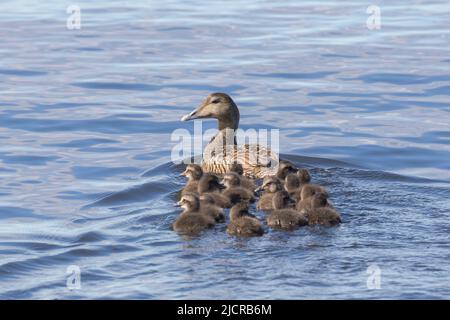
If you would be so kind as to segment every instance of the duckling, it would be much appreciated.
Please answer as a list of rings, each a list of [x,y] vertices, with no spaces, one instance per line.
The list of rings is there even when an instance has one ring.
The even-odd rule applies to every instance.
[[[248,203],[242,202],[233,206],[230,211],[230,223],[227,227],[227,233],[231,235],[248,237],[253,236],[260,236],[264,234],[264,230],[260,221],[254,216],[248,213]]]
[[[284,184],[284,189],[288,192],[290,196],[296,199],[304,184],[306,184],[310,182],[311,181],[311,177],[307,169],[300,169],[295,173],[290,173],[286,176]]]
[[[226,187],[222,194],[227,197],[228,197],[231,203],[235,204],[242,201],[249,202],[254,202],[255,200],[254,193],[240,186],[241,182],[240,178],[238,174],[234,172],[229,172],[224,175],[223,182],[224,186]]]
[[[277,192],[282,190],[282,186],[280,181],[276,176],[272,176],[270,177],[266,177],[263,182],[263,183],[259,189],[263,190],[264,192],[261,196],[256,206],[257,210],[259,210],[268,211],[273,209],[273,198],[276,193]]]
[[[200,179],[198,185],[198,194],[201,195],[208,194],[214,199],[214,203],[218,206],[222,208],[230,208],[232,205],[228,197],[219,192],[225,187],[219,183],[218,177],[210,173],[204,173]]]
[[[271,227],[277,229],[292,230],[300,226],[308,225],[308,220],[304,215],[293,209],[286,208],[290,199],[289,194],[285,191],[279,191],[274,194],[273,201],[273,207],[274,209],[271,213],[267,218],[267,224]]]
[[[271,164],[278,162],[278,155],[271,151],[267,146],[251,144],[247,144],[240,146],[237,145],[236,132],[239,126],[240,114],[237,106],[230,96],[224,93],[211,93],[199,107],[181,118],[181,121],[185,121],[203,118],[210,118],[217,119],[218,125],[218,131],[205,148],[203,152],[203,160],[202,167],[205,172],[210,172],[222,175],[229,170],[231,164],[237,162],[242,164],[245,177],[260,178],[269,175],[275,174],[276,166]]]
[[[253,191],[256,189],[256,185],[253,179],[248,178],[243,175],[244,173],[243,167],[242,164],[238,163],[233,163],[230,168],[229,171],[230,172],[234,172],[238,174],[240,178],[242,187],[251,191]]]
[[[318,185],[308,184],[304,185],[300,193],[300,196],[297,196],[296,211],[303,212],[312,208],[312,196],[318,195],[317,199],[315,203],[321,207],[332,207],[331,203],[329,203],[328,199],[329,195],[325,188]],[[323,202],[319,202],[320,199]]]
[[[193,164],[188,164],[185,170],[181,175],[185,176],[189,179],[186,185],[183,189],[181,193],[181,195],[188,193],[197,193],[198,191],[198,183],[203,174],[203,170],[202,169],[199,165]]]
[[[311,202],[310,208],[305,211],[305,216],[308,220],[308,224],[313,225],[334,226],[342,222],[341,216],[336,210],[329,206],[324,205],[326,198],[324,194],[319,193],[307,199]]]
[[[276,174],[277,178],[278,178],[282,181],[284,181],[286,177],[289,173],[293,173],[297,172],[298,169],[296,168],[292,162],[285,160],[280,160],[277,173]]]
[[[214,197],[209,193],[204,193],[199,197],[200,203],[200,212],[205,214],[211,217],[217,222],[225,222],[225,218],[223,209],[216,205],[215,202]]]
[[[184,209],[184,210],[175,221],[172,226],[174,231],[182,233],[187,234],[195,235],[206,229],[211,228],[215,225],[214,219],[200,212],[200,202],[198,197],[194,194],[187,194],[182,196],[180,201],[176,204]]]

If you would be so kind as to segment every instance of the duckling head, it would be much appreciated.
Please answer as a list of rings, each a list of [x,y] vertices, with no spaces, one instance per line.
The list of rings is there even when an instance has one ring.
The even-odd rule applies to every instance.
[[[327,197],[328,199],[328,195],[322,192],[314,194],[311,198],[311,203],[313,208],[318,208],[327,206],[328,202]]]
[[[308,170],[306,169],[299,169],[297,172],[297,176],[299,177],[301,185],[302,184],[309,183],[311,180],[311,176]]]
[[[185,194],[185,196],[184,194],[178,203],[177,201],[177,205],[181,207],[186,211],[190,211],[190,212],[198,210],[200,206],[199,198],[194,194]]]
[[[240,202],[236,204],[230,209],[230,220],[233,221],[234,221],[240,217],[241,217],[248,214],[249,213],[248,210],[249,209],[248,204],[247,202]]]
[[[206,192],[211,192],[218,191],[224,188],[224,186],[220,184],[218,177],[210,173],[205,173],[200,179],[198,185],[198,190],[199,194],[202,194]]]
[[[208,118],[214,118],[218,120],[219,124],[219,130],[230,128],[236,130],[239,124],[239,111],[236,105],[229,95],[222,93],[213,93],[207,96],[207,97],[201,105],[190,113],[182,117],[180,121],[186,121],[195,119]]]
[[[285,179],[285,188],[287,191],[294,190],[299,188],[301,183],[298,175],[293,173],[291,173],[287,175]]]
[[[234,172],[229,172],[225,174],[223,178],[223,185],[227,188],[235,187],[240,186],[241,181],[240,178],[238,174]]]
[[[187,176],[186,177],[190,180],[199,180],[203,174],[203,170],[202,170],[201,166],[200,166],[196,164],[189,164],[181,175]]]
[[[255,190],[255,192],[259,192],[259,191],[263,190],[270,193],[274,193],[280,190],[282,190],[282,186],[280,180],[275,176],[268,176],[266,177],[265,177],[261,186]]]
[[[284,180],[289,173],[293,173],[297,172],[298,169],[289,161],[285,160],[281,160],[279,163],[279,165],[277,173],[277,177],[282,180]]]
[[[289,194],[285,191],[279,191],[277,192],[276,192],[272,200],[272,204],[275,210],[286,208],[290,200]]]

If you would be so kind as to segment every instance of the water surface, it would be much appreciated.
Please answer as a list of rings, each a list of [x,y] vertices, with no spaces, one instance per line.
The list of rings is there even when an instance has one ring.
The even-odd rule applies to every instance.
[[[446,1],[374,1],[382,10],[381,30],[369,30],[366,25],[368,3],[357,1],[142,1],[76,1],[82,11],[81,30],[66,29],[67,9],[71,1],[4,1],[0,5],[0,295],[4,299],[130,298],[145,299],[244,298],[248,299],[349,298],[450,298],[450,160],[450,7]],[[345,223],[335,229],[306,228],[290,233],[270,231],[262,238],[236,239],[226,235],[223,224],[195,239],[184,239],[168,229],[179,212],[172,206],[185,181],[178,176],[183,167],[171,162],[171,133],[178,128],[193,130],[193,122],[179,122],[180,116],[194,109],[210,91],[229,92],[240,107],[242,128],[279,128],[281,155],[311,170],[314,181],[328,187],[334,204],[342,214]],[[67,289],[67,268],[73,264],[81,269],[81,290]],[[375,265],[381,269],[381,290],[369,290],[367,268]],[[203,130],[215,127],[214,121],[204,121]]]

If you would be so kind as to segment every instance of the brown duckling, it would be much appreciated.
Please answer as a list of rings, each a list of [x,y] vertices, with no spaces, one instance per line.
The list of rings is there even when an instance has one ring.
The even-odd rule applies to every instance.
[[[296,168],[292,162],[285,160],[280,160],[279,163],[278,170],[276,174],[276,177],[283,181],[289,173],[293,173],[297,172],[298,169]]]
[[[271,227],[277,229],[292,230],[297,228],[308,224],[308,220],[304,215],[293,209],[287,208],[290,199],[289,194],[285,191],[279,191],[274,194],[273,201],[273,207],[274,209],[271,213],[267,218],[267,224]]]
[[[200,213],[200,203],[199,199],[196,194],[189,194],[183,195],[177,205],[182,207],[184,210],[175,221],[172,226],[174,231],[182,233],[187,234],[195,235],[206,229],[211,228],[215,225],[214,219],[205,214]]]
[[[311,181],[311,177],[307,169],[299,169],[297,172],[293,173],[289,173],[286,177],[284,183],[284,188],[289,194],[292,197],[296,200],[303,186],[303,185],[307,184]]]
[[[333,208],[329,206],[324,205],[327,199],[324,194],[319,193],[307,199],[311,202],[310,208],[304,212],[306,217],[307,217],[309,225],[314,225],[333,226],[338,224],[342,222],[340,214]]]
[[[223,209],[216,205],[214,197],[209,193],[204,193],[199,197],[200,203],[200,212],[205,214],[211,217],[217,222],[225,222],[225,217]]]
[[[223,195],[229,198],[230,202],[233,204],[235,204],[242,201],[247,202],[254,202],[255,200],[254,192],[247,189],[241,187],[241,180],[238,174],[234,172],[229,172],[224,175],[223,182],[225,189],[223,192]]]
[[[257,210],[259,210],[268,211],[273,209],[273,198],[276,192],[277,192],[283,189],[282,185],[279,179],[275,176],[269,176],[271,177],[266,177],[263,182],[263,183],[259,189],[264,191],[256,205]]]
[[[183,189],[181,193],[182,195],[188,193],[197,193],[198,191],[198,185],[199,181],[203,174],[203,170],[202,170],[201,166],[194,164],[188,164],[185,170],[181,175],[186,176],[188,180],[186,185]]]
[[[247,237],[256,236],[260,236],[264,234],[264,230],[260,221],[254,216],[248,213],[248,203],[242,202],[233,206],[230,211],[230,223],[227,227],[227,233],[231,235]]]
[[[251,191],[253,191],[256,189],[256,185],[254,180],[250,178],[245,177],[243,174],[244,172],[242,164],[236,162],[232,164],[229,170],[229,172],[234,172],[238,174],[240,178],[242,187]]]
[[[214,203],[218,206],[222,208],[230,208],[232,205],[228,197],[219,192],[225,187],[220,184],[218,177],[210,173],[204,173],[198,184],[198,194],[201,195],[208,194],[214,199]]]
[[[317,207],[332,207],[328,200],[328,193],[324,187],[317,185],[305,185],[302,189],[300,193],[300,197],[298,197],[296,205],[296,210],[300,212],[304,212],[312,208],[313,204]],[[317,195],[315,202],[313,202],[313,197]]]

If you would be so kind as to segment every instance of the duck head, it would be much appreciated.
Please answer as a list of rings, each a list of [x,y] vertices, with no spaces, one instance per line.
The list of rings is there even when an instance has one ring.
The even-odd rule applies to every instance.
[[[245,215],[249,215],[248,208],[249,210],[248,205],[246,202],[242,202],[235,204],[230,210],[230,220],[233,221]]]
[[[201,105],[190,113],[182,117],[180,121],[186,121],[195,119],[208,118],[213,118],[218,120],[219,131],[228,128],[235,130],[238,128],[240,115],[239,116],[239,111],[236,105],[229,95],[222,93],[213,93],[207,96],[207,97]]]
[[[199,198],[194,194],[184,194],[181,199],[177,202],[177,206],[182,207],[185,211],[194,211],[198,210],[200,205]]]
[[[261,186],[254,191],[257,192],[257,193],[263,190],[266,192],[273,193],[278,192],[276,191],[282,190],[282,186],[280,180],[275,176],[268,176],[266,177],[265,177]]]
[[[201,178],[199,181],[198,186],[198,190],[199,194],[201,194],[209,192],[219,191],[225,187],[219,182],[219,181],[218,177],[210,173],[205,173]]]
[[[281,209],[286,208],[289,203],[290,199],[289,194],[285,191],[279,191],[277,192],[276,192],[272,200],[272,204],[274,208],[274,209],[278,210]]]
[[[181,175],[185,176],[190,180],[198,180],[202,177],[203,173],[203,172],[202,168],[198,165],[194,164],[189,164]]]
[[[294,166],[294,164],[289,161],[285,160],[281,160],[279,163],[279,165],[277,173],[277,177],[282,180],[284,180],[289,173],[296,173],[298,169]]]
[[[223,185],[227,188],[235,187],[240,186],[240,182],[241,182],[240,178],[238,174],[234,172],[229,172],[225,174],[223,178]]]

